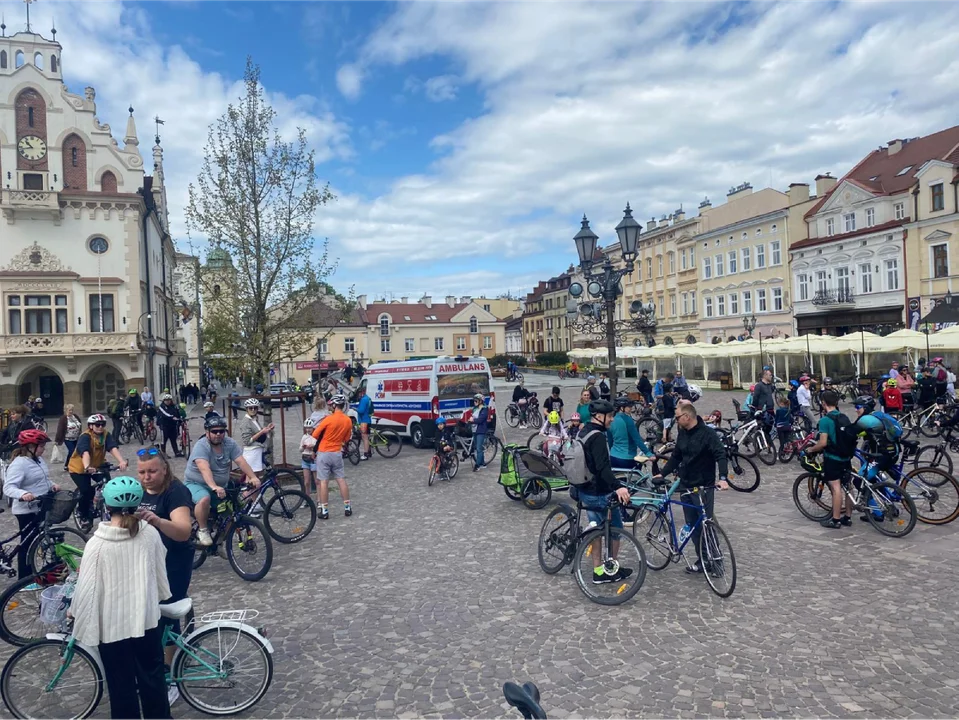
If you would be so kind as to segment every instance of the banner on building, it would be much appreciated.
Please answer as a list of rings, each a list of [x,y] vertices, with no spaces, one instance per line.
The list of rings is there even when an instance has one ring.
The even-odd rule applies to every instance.
[[[908,298],[908,318],[907,327],[912,330],[919,331],[919,326],[921,315],[921,302],[919,297]]]

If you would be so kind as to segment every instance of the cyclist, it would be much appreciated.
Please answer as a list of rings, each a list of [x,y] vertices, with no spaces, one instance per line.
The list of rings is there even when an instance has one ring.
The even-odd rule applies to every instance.
[[[773,378],[771,370],[764,370],[759,381],[755,386],[753,393],[753,406],[755,410],[763,410],[769,413],[774,413],[775,409],[775,387],[773,384]]]
[[[635,458],[640,451],[647,457],[653,454],[640,436],[636,424],[630,415],[625,410],[633,404],[628,398],[621,397],[616,399],[614,407],[615,415],[611,422],[607,433],[607,437],[610,447],[610,459],[612,467],[630,469],[636,466]]]
[[[806,451],[809,456],[824,451],[823,478],[827,483],[832,494],[832,514],[820,523],[825,527],[834,529],[851,524],[852,502],[842,490],[841,483],[851,470],[851,462],[855,449],[855,437],[848,429],[850,422],[848,417],[838,411],[839,395],[833,390],[823,390],[819,398],[826,413],[819,421],[818,427],[819,437],[816,443]]]
[[[647,404],[652,404],[652,385],[650,382],[647,369],[642,369],[640,377],[636,384],[637,390],[642,396]]]
[[[100,414],[94,414],[87,418],[87,430],[79,436],[75,450],[68,463],[68,470],[79,492],[78,513],[85,522],[91,520],[94,491],[90,481],[90,474],[96,474],[101,466],[105,463],[107,452],[114,457],[121,471],[127,470],[127,463],[120,453],[117,442],[111,434],[106,431],[107,418]]]
[[[676,369],[673,381],[673,390],[681,399],[690,399],[688,383],[681,369]]]
[[[226,495],[225,487],[230,480],[229,474],[233,463],[243,472],[246,478],[245,482],[254,488],[259,487],[260,482],[253,470],[247,462],[239,446],[232,438],[226,437],[227,419],[220,417],[216,417],[204,422],[205,435],[195,443],[186,465],[184,480],[194,503],[194,512],[199,528],[197,534],[197,545],[209,546],[213,543],[208,527],[211,503],[211,494],[215,494],[218,499],[223,499]]]
[[[683,401],[676,407],[675,416],[679,429],[674,450],[666,464],[654,478],[661,483],[663,476],[678,471],[682,492],[699,487],[709,488],[705,492],[690,494],[687,503],[701,505],[707,517],[712,517],[714,512],[714,494],[711,490],[714,484],[721,490],[727,489],[728,460],[725,449],[718,433],[709,428],[699,416],[693,404],[688,401]],[[698,573],[703,571],[700,541],[702,526],[699,522],[700,513],[693,507],[683,507],[686,525],[694,528],[691,538],[698,555],[698,561],[686,569],[688,573]],[[717,464],[719,471],[719,482],[715,481]]]
[[[157,410],[158,414],[158,424],[163,437],[161,448],[164,452],[169,441],[175,457],[182,457],[177,442],[178,429],[180,418],[179,408],[174,403],[174,397],[170,394],[164,394],[161,398],[161,403]]]
[[[570,439],[574,439],[578,437],[582,428],[582,420],[579,412],[571,414],[566,429],[568,435]]]
[[[918,404],[924,410],[936,403],[937,395],[937,383],[934,377],[933,366],[926,366],[916,383],[916,387],[918,390]]]
[[[800,384],[798,380],[793,379],[789,381],[789,385],[790,389],[787,395],[789,402],[791,413],[798,414],[800,411],[800,407],[798,399],[798,391]]]
[[[754,410],[753,401],[755,389],[755,384],[749,386],[749,391],[744,401],[742,406],[745,411],[751,414]]]
[[[524,381],[520,380],[514,388],[512,396],[512,402],[518,406],[520,419],[519,427],[524,428],[528,427],[528,415],[527,408],[530,392],[525,388]]]
[[[125,405],[125,409],[129,412],[141,431],[143,431],[142,418],[142,402],[139,394],[135,388],[130,388]]]
[[[142,716],[149,718],[171,718],[163,661],[160,601],[168,599],[171,594],[165,566],[165,551],[158,530],[135,517],[143,496],[143,487],[132,477],[116,477],[106,484],[103,490],[104,503],[112,515],[109,522],[101,523],[84,548],[84,556],[71,604],[71,612],[74,617],[73,635],[78,642],[97,647],[102,662],[113,718],[138,718]]]
[[[901,451],[900,440],[902,433],[902,427],[895,418],[884,412],[876,410],[876,400],[869,396],[860,396],[853,402],[857,412],[857,420],[852,424],[855,431],[865,436],[868,444],[868,452],[882,456],[876,460],[881,471],[889,471],[894,467]]]
[[[435,450],[437,455],[440,459],[440,476],[449,479],[448,470],[451,458],[455,451],[455,441],[453,428],[448,425],[445,418],[441,416],[436,420],[436,435],[434,443]]]
[[[473,404],[471,417],[470,421],[473,426],[473,446],[474,454],[473,471],[476,472],[485,466],[484,449],[485,439],[488,429],[489,410],[485,405],[485,396],[481,393],[476,393],[473,397]]]
[[[577,497],[587,511],[589,521],[598,525],[604,522],[608,502],[614,494],[621,504],[629,502],[629,492],[613,474],[607,442],[606,433],[614,417],[615,408],[609,401],[595,400],[589,404],[590,422],[581,430],[585,437],[583,441],[584,460],[589,481],[577,488],[570,488],[576,491]],[[606,575],[602,561],[602,552],[590,553],[594,559],[594,574],[592,582],[598,584],[617,582],[630,576],[634,570],[621,565],[614,575]],[[612,527],[623,528],[622,512],[619,507],[613,507],[610,521]],[[610,554],[615,558],[618,554],[618,543],[613,543]]]
[[[563,445],[568,439],[568,434],[562,422],[561,414],[558,411],[554,410],[547,414],[539,434],[547,440],[542,445],[545,454],[560,456]]]
[[[553,411],[557,411],[561,417],[563,416],[564,406],[564,402],[560,396],[560,389],[558,386],[554,386],[551,391],[551,395],[544,401],[543,406],[544,416],[548,416]]]
[[[799,386],[796,391],[796,395],[799,408],[799,413],[808,420],[810,424],[814,423],[811,411],[812,400],[811,389],[811,378],[807,375],[802,375],[799,379]]]
[[[3,452],[8,452],[17,446],[19,433],[23,430],[30,429],[40,429],[35,426],[30,418],[30,409],[24,405],[14,406],[10,411],[10,420],[8,426],[3,432],[2,438]]]
[[[203,407],[205,411],[204,418],[204,422],[212,417],[219,417],[220,415],[215,410],[215,404],[209,400],[204,403]]]
[[[50,439],[43,430],[25,429],[18,434],[18,445],[12,453],[13,459],[7,468],[3,484],[3,494],[13,501],[12,511],[17,521],[21,535],[17,556],[18,564],[18,578],[24,578],[30,573],[27,558],[29,543],[22,542],[27,529],[42,520],[40,498],[51,491],[59,491],[59,486],[50,480],[49,468],[42,456],[46,446]]]
[[[361,385],[357,391],[358,400],[356,409],[357,421],[360,430],[361,438],[361,451],[360,460],[369,460],[372,456],[369,439],[369,428],[372,421],[373,403],[366,393],[366,385]]]
[[[316,472],[319,483],[319,518],[325,520],[329,518],[328,502],[329,492],[329,482],[331,478],[335,480],[344,503],[345,516],[349,518],[352,514],[349,490],[346,480],[342,452],[343,445],[352,437],[353,427],[351,419],[346,415],[347,401],[343,394],[337,393],[331,397],[329,403],[333,410],[332,414],[325,417],[317,426],[313,432],[313,438],[318,441],[316,465]]]
[[[118,445],[121,444],[120,439],[122,419],[126,402],[121,389],[113,401],[108,404],[107,411],[113,423],[113,434],[116,439]]]

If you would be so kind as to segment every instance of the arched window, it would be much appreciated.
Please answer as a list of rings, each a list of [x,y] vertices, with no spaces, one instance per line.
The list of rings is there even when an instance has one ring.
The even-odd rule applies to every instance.
[[[44,67],[44,59],[42,53],[36,52],[34,56],[34,64],[38,69],[42,70]]]
[[[28,111],[28,123],[29,127],[34,127],[34,108],[29,106]]]
[[[63,174],[64,188],[87,191],[87,163],[85,143],[77,134],[71,134],[63,142],[64,169]]]
[[[695,344],[696,340],[694,336],[689,334],[686,338],[686,343],[689,344]]]
[[[23,65],[25,61],[23,51],[17,50],[15,57],[15,67],[19,68]]]
[[[54,72],[58,72],[58,60],[55,55],[51,55],[50,61],[51,71]]]
[[[478,322],[476,317],[472,316],[470,319],[470,334],[474,334],[478,333]]]
[[[6,69],[8,61],[7,56],[7,51],[0,51],[0,69]]]
[[[389,336],[390,332],[390,320],[388,315],[383,315],[379,317],[380,333],[381,336]]]
[[[102,174],[101,179],[101,191],[107,193],[114,193],[118,192],[117,178],[112,172],[108,171]]]
[[[220,296],[221,294],[221,288],[219,284],[215,284],[212,289],[213,297],[216,298]]]
[[[71,163],[73,167],[77,167],[78,163],[78,148],[74,146],[71,150]]]

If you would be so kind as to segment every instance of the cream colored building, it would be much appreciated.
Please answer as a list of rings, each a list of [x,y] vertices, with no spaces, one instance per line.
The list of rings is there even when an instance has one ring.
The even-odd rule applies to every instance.
[[[522,311],[522,300],[506,296],[504,297],[489,298],[482,296],[478,297],[464,296],[458,299],[458,304],[464,304],[473,302],[479,306],[484,310],[492,314],[497,318],[503,320],[507,320],[514,316],[517,311]]]

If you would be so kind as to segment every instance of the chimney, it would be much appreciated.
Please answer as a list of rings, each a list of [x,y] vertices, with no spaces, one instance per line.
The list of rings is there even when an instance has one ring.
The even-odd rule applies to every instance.
[[[648,230],[652,230],[657,228],[657,222],[655,218],[656,217],[652,217],[647,225]]]
[[[895,139],[888,142],[888,155],[891,156],[897,153],[902,149],[904,142],[902,139]]]
[[[431,296],[427,295],[424,295],[420,302],[426,306],[427,308],[431,308],[432,306],[432,300]]]
[[[789,205],[796,205],[808,201],[810,196],[809,191],[809,185],[805,183],[791,183],[786,193],[789,200]]]
[[[708,197],[704,197],[704,200],[699,204],[698,208],[700,212],[699,214],[702,215],[703,211],[707,210],[711,208],[711,203]]]
[[[360,295],[356,297],[357,304],[361,309],[365,310],[367,307],[367,295]]]
[[[832,177],[830,173],[826,173],[817,176],[815,179],[817,197],[821,198],[825,196],[831,189],[835,187],[838,182],[836,178]]]
[[[401,299],[402,304],[408,304],[409,300],[408,296],[402,296]]]
[[[752,194],[753,188],[749,182],[745,182],[738,186],[731,187],[727,193],[727,198],[731,198],[735,196]]]
[[[673,216],[674,224],[683,221],[685,218],[685,212],[681,206],[677,211],[675,211]]]
[[[447,305],[451,308],[455,307],[456,303],[456,297],[454,296],[446,296],[446,301]]]

